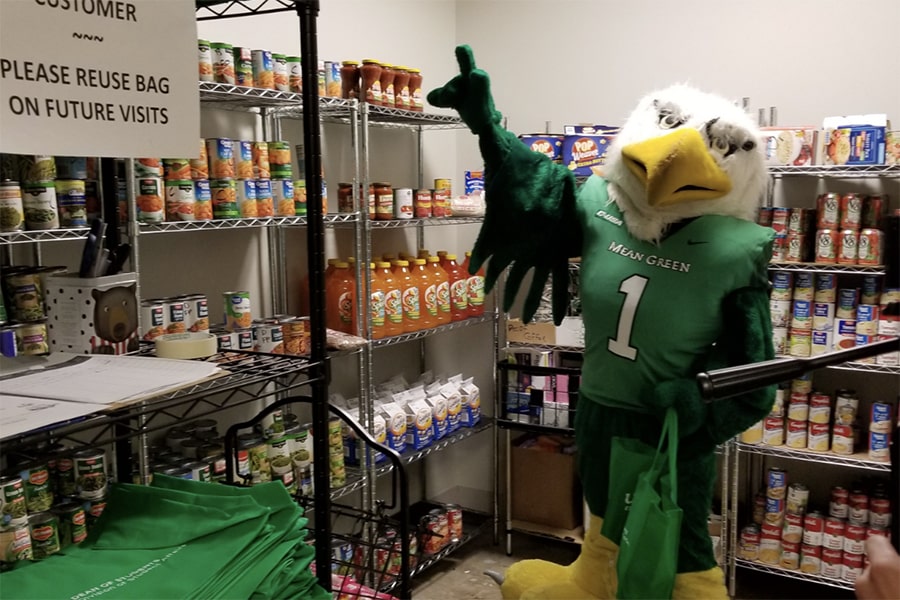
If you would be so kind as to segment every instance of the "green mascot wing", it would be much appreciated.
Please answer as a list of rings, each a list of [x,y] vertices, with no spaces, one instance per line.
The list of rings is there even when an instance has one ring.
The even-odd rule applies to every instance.
[[[490,291],[503,271],[509,267],[503,305],[508,312],[528,270],[535,269],[524,306],[523,317],[526,323],[530,321],[538,307],[545,282],[552,275],[553,319],[559,324],[565,314],[568,300],[568,258],[580,255],[581,233],[575,211],[575,179],[568,170],[529,148],[501,125],[501,114],[495,109],[490,90],[490,81],[486,72],[476,67],[471,48],[464,44],[455,50],[461,72],[442,87],[431,91],[426,99],[434,106],[455,109],[472,132],[478,135],[485,173],[486,215],[471,255],[470,272],[474,273],[489,259],[485,280],[485,291]]]

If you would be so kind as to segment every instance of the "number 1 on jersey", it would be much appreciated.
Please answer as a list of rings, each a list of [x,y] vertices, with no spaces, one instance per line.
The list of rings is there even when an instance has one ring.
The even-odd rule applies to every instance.
[[[638,349],[629,345],[636,311],[648,280],[645,276],[633,275],[621,282],[618,292],[625,294],[625,298],[620,312],[615,339],[611,338],[608,341],[608,350],[617,355],[632,361],[636,360]]]

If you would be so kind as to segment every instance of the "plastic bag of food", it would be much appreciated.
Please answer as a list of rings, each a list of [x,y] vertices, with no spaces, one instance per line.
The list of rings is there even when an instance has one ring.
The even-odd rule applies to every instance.
[[[326,348],[330,350],[343,351],[347,351],[357,349],[367,344],[366,339],[353,335],[337,331],[330,329],[326,329]]]

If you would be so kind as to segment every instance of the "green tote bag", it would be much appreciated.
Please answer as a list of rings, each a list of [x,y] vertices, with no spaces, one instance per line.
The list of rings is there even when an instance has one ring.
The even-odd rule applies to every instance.
[[[666,599],[671,597],[677,568],[682,512],[677,503],[677,473],[676,466],[678,446],[677,414],[670,408],[667,412],[661,437],[651,466],[639,475],[622,533],[616,568],[618,580],[617,599]]]

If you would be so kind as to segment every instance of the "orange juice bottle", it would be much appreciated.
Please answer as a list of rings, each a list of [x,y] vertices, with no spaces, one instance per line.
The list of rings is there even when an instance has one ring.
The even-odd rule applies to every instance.
[[[420,316],[420,329],[426,329],[434,327],[438,324],[437,319],[436,285],[431,271],[427,266],[427,260],[420,258],[414,259],[413,275],[419,279]]]
[[[417,258],[425,259],[427,262],[427,258],[431,255],[427,249],[421,248],[423,249],[419,249],[418,253]]]
[[[382,255],[382,260],[386,262],[391,263],[395,260],[397,260],[397,255],[395,254],[390,253],[386,253]]]
[[[299,284],[299,316],[308,316],[310,313],[310,300],[309,273],[304,275]],[[326,287],[330,277],[334,271],[334,266],[339,259],[335,258],[327,259],[327,265],[324,275],[324,280]]]
[[[369,317],[371,324],[371,339],[379,339],[385,337],[386,333],[385,298],[387,287],[385,282],[381,275],[376,268],[376,264],[370,262],[370,292]]]
[[[446,258],[449,253],[445,250],[441,250],[437,252],[437,255],[439,259],[441,267],[444,268],[446,264],[447,260]]]
[[[400,283],[402,302],[402,307],[404,322],[404,333],[410,333],[419,330],[421,318],[420,308],[419,285],[418,279],[413,277],[409,269],[409,262],[405,260],[398,260],[395,263],[397,269],[396,276]]]
[[[463,270],[461,266],[456,263],[456,255],[452,254],[447,254],[445,258],[446,262],[444,268],[448,275],[450,287],[451,309],[451,317],[452,321],[459,321],[468,318],[468,276]]]
[[[437,324],[440,325],[451,322],[451,306],[449,282],[449,278],[447,273],[439,264],[440,259],[436,256],[429,256],[428,261],[429,268],[431,269],[436,286],[436,301],[438,312]]]
[[[467,308],[469,316],[480,316],[484,314],[485,287],[484,282],[485,272],[483,264],[474,275],[469,274],[469,270],[471,259],[471,252],[466,251],[465,254],[466,258],[463,267],[464,272],[468,275],[467,288],[468,308]]]
[[[340,261],[335,264],[335,269],[326,287],[326,326],[334,330],[349,333],[356,333],[353,329],[354,324],[353,311],[354,302],[353,298],[354,290],[354,280],[350,272],[348,263]]]
[[[390,262],[382,261],[377,263],[376,268],[381,281],[384,285],[385,295],[384,305],[385,311],[384,336],[394,336],[403,333],[404,328],[403,324],[402,295],[400,283],[394,276],[392,272]]]

